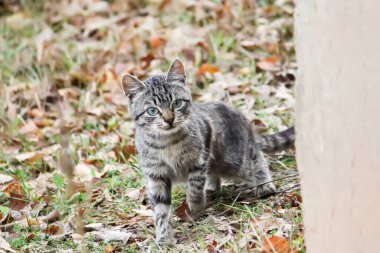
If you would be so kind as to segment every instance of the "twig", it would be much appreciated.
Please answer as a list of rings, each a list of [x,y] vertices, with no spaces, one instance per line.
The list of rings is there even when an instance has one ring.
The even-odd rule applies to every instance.
[[[271,181],[270,181],[263,183],[259,184],[259,185],[247,187],[246,189],[252,189],[252,190],[258,187],[274,182],[283,180],[284,179],[298,177],[299,175],[297,174],[293,174],[295,175],[291,175],[280,178],[274,179]]]
[[[5,225],[1,225],[0,227],[0,231],[10,231],[13,229],[14,225],[19,225],[26,224],[24,225],[28,226],[28,221],[26,217],[25,219],[24,219],[10,223]],[[41,221],[44,222],[50,222],[55,220],[59,217],[60,213],[56,210],[54,210],[47,215],[40,218]]]
[[[284,193],[288,193],[290,189],[291,190],[296,189],[296,188],[300,188],[300,185],[302,184],[298,183],[294,185],[285,189],[280,191],[276,191],[276,194]]]

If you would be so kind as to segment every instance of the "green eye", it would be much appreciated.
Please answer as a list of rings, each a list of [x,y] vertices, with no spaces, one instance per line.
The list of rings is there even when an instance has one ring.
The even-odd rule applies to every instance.
[[[156,107],[149,107],[146,111],[149,115],[153,116],[157,114],[158,114],[159,111],[158,110]]]
[[[173,104],[173,108],[176,109],[180,108],[182,106],[183,102],[181,99],[178,99],[174,101]]]

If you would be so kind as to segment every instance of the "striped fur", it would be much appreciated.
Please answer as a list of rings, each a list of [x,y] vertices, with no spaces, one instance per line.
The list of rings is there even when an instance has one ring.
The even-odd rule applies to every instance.
[[[123,76],[122,87],[128,99],[128,107],[135,120],[136,126],[136,145],[139,153],[140,165],[145,176],[148,194],[154,211],[156,226],[156,238],[159,243],[169,243],[174,241],[173,232],[170,222],[171,190],[172,184],[178,182],[185,182],[187,186],[187,195],[186,199],[190,209],[190,218],[195,220],[205,207],[205,192],[215,197],[221,189],[221,179],[226,178],[245,183],[248,186],[262,185],[254,190],[252,194],[259,197],[271,194],[275,189],[268,167],[262,151],[274,151],[277,147],[284,148],[294,141],[294,130],[290,130],[274,135],[261,137],[256,135],[250,124],[240,112],[222,103],[210,103],[198,104],[192,102],[191,93],[185,82],[186,77],[183,65],[180,60],[174,60],[166,76],[154,76],[142,82],[130,75]],[[158,109],[158,114],[153,116],[148,113],[150,106]],[[179,100],[183,103],[177,108],[173,107]]]
[[[259,137],[257,142],[258,146],[258,148],[265,152],[269,153],[281,150],[292,147],[294,145],[295,137],[295,131],[294,126],[283,131],[271,135],[261,136]]]

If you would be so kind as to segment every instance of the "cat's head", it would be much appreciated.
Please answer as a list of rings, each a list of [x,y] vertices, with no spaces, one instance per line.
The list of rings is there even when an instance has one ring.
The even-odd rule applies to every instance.
[[[183,125],[186,121],[190,113],[191,101],[191,93],[189,89],[186,85],[186,76],[183,63],[177,59],[172,62],[167,75],[162,75],[154,76],[142,81],[133,76],[128,74],[123,76],[121,85],[127,97],[129,111],[133,117],[137,126],[149,130],[156,132],[167,132]]]

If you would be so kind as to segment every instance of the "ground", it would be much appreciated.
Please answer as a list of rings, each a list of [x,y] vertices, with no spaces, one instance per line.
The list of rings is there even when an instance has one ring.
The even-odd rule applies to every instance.
[[[293,37],[293,0],[173,1],[169,0],[133,1],[64,0],[56,1],[11,0],[0,3],[1,22],[0,73],[0,185],[3,190],[0,197],[0,248],[15,252],[260,252],[305,252],[299,183],[294,150],[267,155],[278,190],[277,194],[266,199],[240,198],[234,187],[225,181],[222,197],[209,203],[207,209],[198,221],[192,223],[181,221],[185,197],[184,186],[176,186],[173,191],[173,215],[177,244],[162,249],[154,243],[154,229],[150,206],[146,199],[134,143],[134,130],[119,83],[121,74],[130,73],[142,79],[155,74],[165,72],[175,57],[183,60],[194,99],[199,102],[223,101],[241,110],[261,133],[271,133],[285,129],[293,124],[295,71],[296,67]]]

